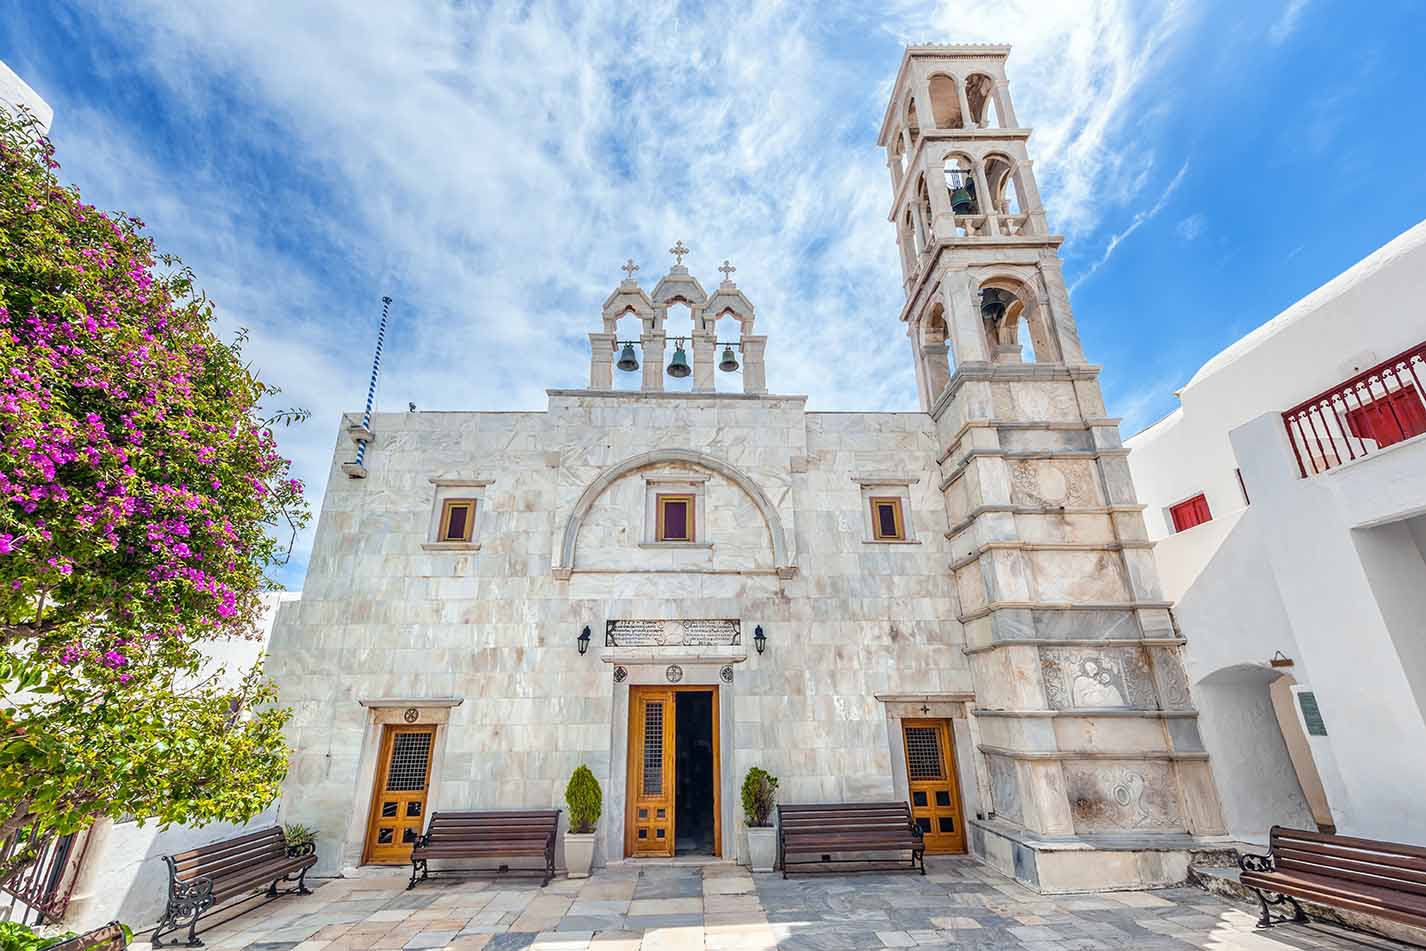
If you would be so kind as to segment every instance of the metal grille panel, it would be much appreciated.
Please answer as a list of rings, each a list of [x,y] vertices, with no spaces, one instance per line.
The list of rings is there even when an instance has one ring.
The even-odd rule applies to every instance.
[[[645,704],[643,770],[643,791],[646,796],[662,795],[663,733],[664,703],[660,701]]]
[[[942,780],[944,775],[943,759],[939,741],[939,731],[933,727],[907,727],[905,731],[909,778],[912,782]]]
[[[427,774],[432,734],[428,732],[404,732],[396,735],[392,745],[391,759],[387,777],[386,790],[396,792],[425,790],[427,783]]]

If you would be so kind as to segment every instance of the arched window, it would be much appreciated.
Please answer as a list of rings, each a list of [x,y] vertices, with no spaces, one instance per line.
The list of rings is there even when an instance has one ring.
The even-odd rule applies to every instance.
[[[977,293],[977,303],[992,359],[996,363],[1036,362],[1042,357],[1046,360],[1054,360],[1055,349],[1049,335],[1048,319],[1030,289],[1016,281],[1008,279],[996,279],[982,284]]]
[[[910,144],[913,148],[919,140],[920,134],[919,122],[917,116],[916,104],[913,98],[908,97],[906,108],[906,126],[908,130],[910,138]]]
[[[997,128],[1002,126],[994,100],[994,81],[990,76],[983,74],[974,74],[966,78],[966,94],[970,113],[971,125],[977,128]]]
[[[956,221],[955,234],[962,237],[971,234],[976,230],[964,220],[965,216],[981,215],[983,204],[978,194],[973,162],[968,156],[961,154],[950,154],[944,160],[945,187],[948,195],[948,202]]]
[[[945,75],[932,76],[929,85],[933,117],[937,129],[960,129],[965,125],[961,110],[959,95],[955,79]]]

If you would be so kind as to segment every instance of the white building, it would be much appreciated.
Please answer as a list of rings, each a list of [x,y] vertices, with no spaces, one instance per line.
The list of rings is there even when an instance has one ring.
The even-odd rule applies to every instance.
[[[18,107],[25,107],[35,117],[46,132],[50,129],[53,118],[53,109],[40,95],[2,61],[0,61],[0,106],[14,113]]]
[[[1426,367],[1426,223],[1421,223],[1211,359],[1179,393],[1181,408],[1131,440],[1129,465],[1143,501],[1165,591],[1193,645],[1186,655],[1229,829],[1236,839],[1262,840],[1273,823],[1426,844],[1426,526],[1426,410],[1421,403]]]
[[[1105,414],[1095,368],[1084,356],[1027,151],[1008,92],[1005,46],[917,46],[904,55],[882,128],[907,300],[885,329],[908,337],[922,403],[915,413],[817,413],[800,396],[768,394],[755,308],[726,268],[710,294],[680,261],[645,290],[632,263],[598,312],[590,301],[591,361],[586,386],[572,366],[542,412],[381,412],[365,427],[349,416],[336,443],[302,599],[280,612],[269,655],[297,750],[282,800],[282,818],[319,827],[319,873],[403,861],[432,810],[560,807],[567,777],[586,762],[605,790],[596,863],[696,851],[731,858],[742,853],[739,782],[752,765],[780,776],[782,802],[908,799],[933,851],[971,851],[1037,889],[1055,892],[1181,882],[1191,853],[1224,829],[1179,652],[1182,643],[1158,580],[1115,420]],[[742,363],[742,392],[717,392],[717,366]],[[643,372],[637,392],[613,388],[614,360]],[[665,365],[691,374],[691,390],[665,390]]]

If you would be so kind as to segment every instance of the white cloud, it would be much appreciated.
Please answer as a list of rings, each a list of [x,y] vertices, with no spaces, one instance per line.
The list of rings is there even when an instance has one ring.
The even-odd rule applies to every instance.
[[[1309,0],[1287,0],[1281,13],[1269,28],[1268,33],[1269,40],[1275,44],[1281,44],[1297,29],[1303,13],[1308,5]]]
[[[1128,225],[1120,231],[1111,236],[1101,256],[1070,287],[1071,293],[1100,270],[1109,260],[1118,247],[1144,224],[1157,216],[1163,209],[1182,182],[1189,168],[1189,164],[1186,160],[1151,207],[1135,214]]]
[[[1206,216],[1202,213],[1194,213],[1179,221],[1175,229],[1178,235],[1186,241],[1192,241],[1201,236],[1205,229],[1207,224]]]
[[[143,0],[119,10],[94,2],[91,12],[143,46],[112,70],[158,77],[168,112],[199,126],[213,117],[290,165],[300,185],[228,178],[221,162],[178,182],[161,148],[91,110],[60,105],[65,168],[99,200],[141,211],[166,247],[183,253],[220,305],[225,325],[251,327],[253,362],[315,416],[310,424],[279,434],[316,500],[325,485],[340,413],[362,406],[381,292],[395,294],[379,408],[542,409],[546,386],[579,386],[587,379],[587,338],[625,257],[633,254],[648,288],[671,262],[663,250],[677,237],[691,246],[690,268],[710,287],[717,262],[730,257],[770,339],[768,379],[775,392],[807,393],[814,409],[907,409],[914,405],[913,369],[896,314],[902,298],[884,162],[873,141],[897,55],[871,65],[849,57],[828,34],[827,10],[769,0],[697,8],[672,0],[629,6],[608,0],[580,4],[462,5],[252,2],[195,5],[184,0]],[[1052,222],[1071,235],[1089,236],[1108,208],[1130,202],[1148,182],[1154,153],[1125,132],[1132,106],[1193,17],[1187,1],[1146,12],[1125,0],[1078,0],[1061,4],[978,0],[950,5],[896,4],[873,22],[905,41],[1013,40],[1012,85],[1021,121],[1037,128],[1032,148]],[[319,268],[283,246],[288,221],[318,238]]]

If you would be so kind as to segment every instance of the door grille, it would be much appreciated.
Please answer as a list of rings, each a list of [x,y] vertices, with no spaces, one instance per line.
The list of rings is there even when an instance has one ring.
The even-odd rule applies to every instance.
[[[939,730],[933,727],[909,727],[905,729],[908,773],[911,782],[940,780],[944,778],[943,759],[939,741]]]
[[[393,792],[420,791],[426,788],[432,734],[428,732],[404,732],[396,734],[392,746],[390,766],[385,790]]]
[[[646,702],[645,709],[643,767],[643,791],[646,796],[662,795],[663,777],[663,726],[664,706],[663,702]]]

